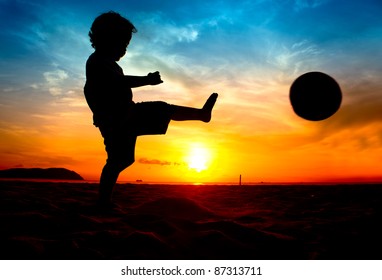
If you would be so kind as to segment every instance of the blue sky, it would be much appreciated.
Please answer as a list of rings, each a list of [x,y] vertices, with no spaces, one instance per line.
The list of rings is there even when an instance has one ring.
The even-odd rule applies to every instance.
[[[155,89],[139,89],[135,94],[135,101],[165,100],[171,103],[200,107],[208,93],[216,91],[220,93],[213,136],[221,140],[223,146],[247,161],[248,147],[253,144],[254,161],[263,166],[269,166],[271,161],[264,158],[272,149],[281,160],[288,157],[288,151],[295,148],[302,158],[309,150],[321,157],[324,150],[333,160],[332,165],[337,166],[349,151],[365,161],[369,157],[378,163],[382,138],[382,81],[382,2],[376,0],[352,1],[331,0],[257,1],[115,1],[84,1],[0,0],[0,132],[3,143],[0,152],[3,162],[1,167],[63,165],[74,168],[92,160],[102,163],[104,155],[95,151],[102,149],[97,132],[92,130],[90,113],[84,101],[82,89],[85,81],[84,64],[92,51],[87,34],[94,18],[102,12],[114,10],[129,18],[138,29],[125,57],[119,63],[127,74],[145,75],[149,72],[159,70],[166,83]],[[288,101],[288,88],[295,78],[308,71],[323,71],[336,78],[344,93],[342,108],[338,114],[327,122],[316,124],[307,123],[292,115]],[[80,143],[85,140],[98,146],[93,150],[81,150],[67,147],[68,143]],[[172,131],[177,139],[190,137],[191,132],[176,123]],[[211,135],[211,129],[196,125],[192,131],[201,137]],[[141,151],[142,157],[168,161],[162,154],[155,158],[155,152],[148,149]],[[52,147],[49,138],[67,140]],[[348,139],[346,147],[340,148],[340,139]],[[374,165],[370,162],[361,166],[360,170]],[[332,155],[328,147],[339,149]],[[239,137],[246,149],[240,150]],[[251,165],[245,168],[247,172],[258,165]],[[11,154],[7,143],[13,143]],[[349,170],[357,169],[355,163]]]

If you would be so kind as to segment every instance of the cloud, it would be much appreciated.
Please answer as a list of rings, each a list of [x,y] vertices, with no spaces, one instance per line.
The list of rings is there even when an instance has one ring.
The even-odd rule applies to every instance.
[[[188,23],[177,23],[167,18],[161,13],[152,13],[150,14],[142,14],[140,20],[139,24],[143,27],[138,29],[143,31],[141,31],[151,44],[159,44],[163,45],[168,46],[172,45],[176,43],[188,43],[196,41],[198,39],[199,33],[198,26],[194,24]]]
[[[296,76],[298,74],[312,70],[312,68],[318,68],[321,63],[321,57],[325,51],[321,49],[315,44],[305,39],[300,41],[283,42],[277,41],[272,44],[268,51],[267,57],[267,61],[270,66],[274,67],[274,70],[282,71],[287,74]]]
[[[39,8],[38,5],[32,4],[26,1],[12,0],[0,1],[0,18],[1,16],[0,27],[2,31],[1,36],[6,36],[12,37],[13,40],[16,39],[13,43],[17,43],[17,41],[23,36],[20,36],[22,33],[27,31],[30,23],[38,20],[38,16],[37,16]]]
[[[306,9],[313,9],[318,7],[328,2],[328,0],[295,0],[294,7],[295,11],[299,12],[300,11]]]
[[[178,163],[174,162],[164,161],[156,159],[139,158],[138,163],[144,164],[155,165],[167,166],[174,165],[181,165]]]
[[[56,70],[55,70],[43,73],[43,74],[51,95],[56,96],[60,95],[64,92],[63,91],[61,87],[66,79],[68,79],[68,75],[64,70],[58,69]]]
[[[344,92],[345,98],[352,99],[344,103],[336,114],[332,118],[328,125],[320,127],[320,133],[326,133],[324,134],[335,133],[342,130],[358,130],[367,127],[374,127],[375,129],[369,131],[372,133],[381,133],[382,113],[382,90],[374,87],[374,91],[371,86],[366,89],[353,89],[353,92]]]

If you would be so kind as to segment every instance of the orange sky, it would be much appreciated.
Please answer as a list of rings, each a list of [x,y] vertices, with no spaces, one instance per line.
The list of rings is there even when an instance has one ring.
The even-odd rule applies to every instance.
[[[332,117],[322,122],[311,122],[301,119],[294,114],[288,102],[288,85],[280,86],[270,86],[259,95],[259,99],[270,99],[261,101],[251,100],[239,91],[224,90],[225,86],[220,86],[220,95],[210,124],[195,122],[171,122],[167,134],[163,136],[143,136],[138,138],[136,150],[136,163],[121,174],[120,180],[133,181],[138,180],[158,182],[236,182],[241,173],[245,182],[274,181],[314,181],[351,178],[379,177],[381,173],[378,164],[381,158],[380,136],[376,132],[381,130],[382,124],[378,122],[362,123],[362,117],[353,119],[353,105],[349,105],[348,94],[344,89],[343,107]],[[33,114],[28,117],[28,125],[11,127],[6,131],[2,130],[2,168],[19,166],[30,167],[65,167],[76,171],[87,179],[97,179],[106,157],[100,135],[97,129],[90,124],[91,115],[83,100],[77,104],[72,104],[70,111],[62,104],[53,101],[49,116]],[[166,96],[165,89],[177,87],[171,81],[157,87],[135,92],[136,99],[144,100],[152,95]],[[178,91],[189,97],[188,106],[200,106],[206,96],[206,92],[199,92],[179,87]],[[360,114],[373,114],[374,105],[358,103],[356,110]],[[192,163],[193,153],[199,153],[206,170],[198,170]],[[230,100],[235,96],[242,96],[243,102],[234,103]],[[343,129],[344,122],[350,123]]]
[[[121,174],[120,180],[129,181],[142,180],[148,182],[237,182],[241,173],[244,182],[270,182],[341,180],[381,180],[382,136],[382,110],[381,53],[382,45],[380,7],[353,3],[345,15],[330,0],[314,6],[296,1],[294,8],[262,3],[249,2],[232,9],[230,1],[222,2],[210,14],[201,1],[196,1],[187,9],[173,5],[166,10],[146,10],[144,6],[130,7],[131,18],[138,29],[125,56],[119,63],[127,74],[143,75],[159,70],[165,83],[154,87],[141,88],[134,91],[134,101],[161,100],[180,105],[200,107],[211,92],[218,92],[219,96],[211,123],[187,122],[171,122],[166,136],[139,136],[136,149],[136,163]],[[83,15],[83,8],[74,3],[56,10],[53,5],[24,7],[19,9],[1,38],[3,47],[0,77],[0,168],[25,167],[63,167],[74,170],[89,180],[97,180],[106,159],[101,135],[92,124],[92,116],[83,96],[85,61],[92,51],[87,35],[90,24],[99,11],[85,1],[89,12]],[[297,117],[293,112],[288,98],[290,84],[300,75],[309,71],[321,71],[333,76],[341,86],[343,93],[342,108],[332,117],[322,122],[310,122]],[[315,19],[326,14],[326,24],[316,29]],[[259,4],[264,12],[254,15],[248,12],[257,8]],[[28,17],[28,13],[33,11],[39,17]],[[118,5],[111,1],[108,11]]]

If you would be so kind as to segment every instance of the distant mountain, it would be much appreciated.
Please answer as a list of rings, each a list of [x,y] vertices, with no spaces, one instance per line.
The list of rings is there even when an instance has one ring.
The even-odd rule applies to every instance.
[[[0,178],[8,178],[31,179],[55,179],[60,180],[58,179],[73,180],[85,180],[79,174],[73,171],[63,168],[49,168],[45,169],[39,168],[11,168],[13,169],[0,170]]]

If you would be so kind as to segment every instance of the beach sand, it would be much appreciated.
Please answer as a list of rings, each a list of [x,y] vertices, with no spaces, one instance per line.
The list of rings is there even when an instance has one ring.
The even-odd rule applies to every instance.
[[[121,184],[116,187],[113,200],[121,207],[112,211],[102,212],[95,207],[97,184],[12,181],[0,181],[0,258],[4,260],[35,259],[77,260],[82,259],[198,259],[250,259],[273,260],[335,259],[354,260],[382,259],[382,239],[380,223],[382,216],[382,185],[370,185],[252,186],[209,186]]]

